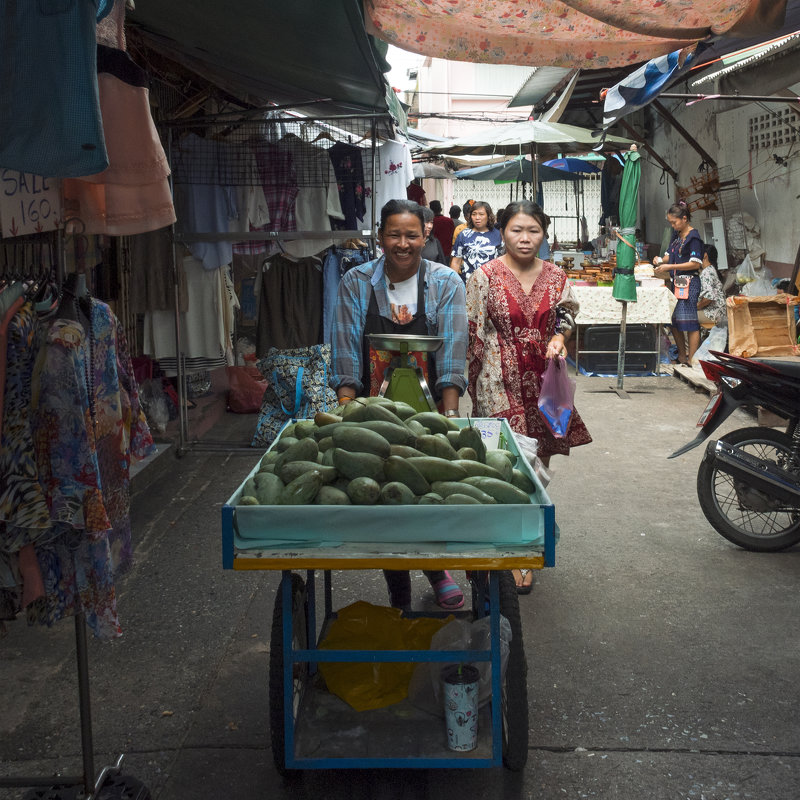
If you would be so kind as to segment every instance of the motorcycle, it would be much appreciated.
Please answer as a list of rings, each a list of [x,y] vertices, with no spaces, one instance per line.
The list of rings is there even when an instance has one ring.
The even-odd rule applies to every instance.
[[[787,420],[786,432],[767,427],[755,426],[738,429],[708,443],[697,475],[697,491],[701,509],[709,522],[724,538],[745,549],[764,552],[777,552],[800,542],[800,365],[788,361],[748,359],[711,351],[717,361],[699,361],[707,378],[716,384],[718,390],[710,399],[697,424],[701,430],[693,440],[671,454],[669,459],[680,456],[704,443],[739,406],[758,406]]]

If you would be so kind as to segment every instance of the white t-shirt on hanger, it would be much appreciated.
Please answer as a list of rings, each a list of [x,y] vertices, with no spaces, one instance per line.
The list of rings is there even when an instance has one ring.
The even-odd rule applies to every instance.
[[[380,210],[390,199],[407,199],[407,187],[414,179],[411,151],[407,141],[384,141],[377,149],[377,181],[374,186],[375,196],[375,214],[376,226],[380,221]],[[365,182],[368,192],[372,192],[371,150],[367,149],[363,155]],[[372,227],[371,208],[371,197],[369,193],[366,199],[367,210],[364,221],[365,227]]]

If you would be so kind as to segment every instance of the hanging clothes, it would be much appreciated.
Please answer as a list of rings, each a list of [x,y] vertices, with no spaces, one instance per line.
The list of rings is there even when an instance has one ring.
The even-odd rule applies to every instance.
[[[332,231],[332,220],[344,220],[334,168],[327,150],[304,142],[292,133],[281,139],[278,146],[292,154],[298,181],[298,189],[295,205],[295,216],[297,231]],[[295,258],[306,258],[322,252],[334,243],[334,239],[312,239],[308,240],[289,240],[284,243],[284,251]]]
[[[369,248],[352,249],[341,247],[332,247],[326,252],[323,264],[323,343],[331,345],[331,334],[339,284],[342,277],[352,267],[365,263],[372,258]]]
[[[8,326],[7,361],[4,384],[5,392],[2,408],[2,434],[0,438],[0,588],[1,606],[6,609],[5,619],[13,619],[20,610],[44,595],[44,586],[35,553],[35,545],[45,542],[53,536],[49,512],[44,493],[38,479],[38,471],[32,445],[33,439],[30,416],[31,394],[31,377],[38,348],[36,319],[32,303],[26,302],[13,317]]]
[[[113,0],[94,0],[94,2],[4,2],[0,22],[0,72],[3,88],[0,94],[0,163],[5,168],[51,177],[72,177],[95,174],[105,169],[108,162],[98,97],[95,24],[110,12]]]
[[[130,256],[129,307],[131,313],[144,314],[149,311],[174,311],[175,305],[172,261],[174,247],[171,230],[165,228],[158,230],[130,237],[128,244]],[[179,312],[186,312],[188,305],[188,298],[185,272],[182,259],[177,259],[177,265]]]
[[[4,424],[0,460],[0,607],[8,611],[17,592],[16,611],[26,607],[29,622],[51,625],[62,618],[82,611],[97,638],[111,638],[121,634],[116,609],[115,576],[131,564],[129,469],[132,458],[145,458],[155,447],[142,411],[122,326],[105,303],[93,299],[83,306],[89,316],[73,313],[75,320],[63,317],[72,308],[66,303],[55,320],[38,322],[31,302],[24,303],[9,327],[9,369],[5,380]]]
[[[235,308],[239,307],[227,266],[214,270],[205,269],[203,263],[192,256],[182,258],[182,266],[186,276],[188,305],[186,312],[179,315],[182,353],[186,372],[193,373],[232,365],[231,322]],[[157,360],[162,371],[169,376],[177,374],[177,364],[175,346],[175,311],[155,310],[146,312],[144,323],[144,353]]]
[[[363,161],[362,156],[362,148],[347,143],[337,142],[328,151],[334,169],[342,212],[344,216],[344,220],[335,220],[333,224],[335,229],[346,230],[356,230],[363,221],[366,211]]]
[[[366,197],[369,198],[374,190],[376,198],[376,221],[371,218],[371,203],[368,203],[365,213],[365,227],[372,228],[379,224],[381,207],[391,199],[407,199],[407,187],[414,179],[411,153],[408,143],[404,141],[386,141],[377,148],[376,154],[377,164],[377,181],[372,185],[371,155],[364,158],[367,175]]]
[[[98,91],[109,163],[105,170],[95,175],[63,180],[64,201],[85,224],[85,232],[120,236],[146,232],[171,225],[176,219],[168,178],[169,170],[166,155],[151,116],[147,75],[124,51],[97,44]]]
[[[322,340],[322,309],[323,281],[320,261],[315,258],[292,260],[285,256],[277,255],[265,262],[259,297],[260,304],[256,337],[256,354],[260,357],[265,356],[270,348],[291,349],[319,344]]]
[[[234,157],[227,143],[212,139],[205,139],[190,132],[179,140],[175,149],[174,170],[175,206],[182,233],[217,233],[228,232],[232,222],[238,219],[237,196],[236,187],[231,184],[229,164]],[[231,263],[234,244],[230,241],[215,241],[211,242],[189,241],[188,247],[194,257],[200,261],[205,269],[212,270]]]

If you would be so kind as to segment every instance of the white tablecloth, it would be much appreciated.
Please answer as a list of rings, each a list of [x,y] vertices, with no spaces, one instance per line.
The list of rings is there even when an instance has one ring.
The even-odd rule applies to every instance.
[[[669,324],[677,301],[672,291],[663,286],[645,288],[637,287],[637,302],[627,302],[627,324]],[[579,325],[620,324],[622,303],[612,298],[612,287],[572,286],[580,304],[580,309],[575,321]]]

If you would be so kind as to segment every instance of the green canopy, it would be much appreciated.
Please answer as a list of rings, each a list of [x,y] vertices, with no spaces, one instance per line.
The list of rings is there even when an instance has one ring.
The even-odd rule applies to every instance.
[[[635,229],[637,220],[638,198],[641,166],[639,162],[640,154],[634,149],[627,152],[620,191],[619,208],[620,234],[623,240],[618,242],[612,294],[615,300],[637,302],[634,268],[636,261],[635,238]]]

